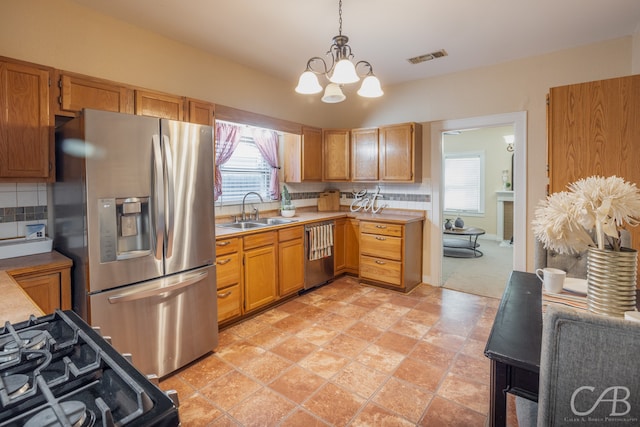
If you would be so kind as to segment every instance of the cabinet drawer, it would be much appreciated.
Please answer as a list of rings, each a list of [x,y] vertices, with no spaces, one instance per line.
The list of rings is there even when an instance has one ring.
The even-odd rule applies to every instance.
[[[360,258],[360,278],[382,282],[397,286],[401,286],[401,274],[402,266],[401,262],[384,259],[362,255]]]
[[[403,225],[397,224],[386,223],[378,222],[373,222],[361,221],[360,225],[360,229],[362,233],[378,234],[383,235],[389,236],[402,237],[402,233]]]
[[[216,259],[216,268],[217,288],[220,289],[230,285],[236,284],[240,282],[240,255],[236,253],[220,255]]]
[[[295,239],[299,238],[299,239],[303,238],[304,229],[302,225],[297,227],[292,227],[280,230],[278,230],[278,240],[281,242]]]
[[[368,255],[396,260],[400,261],[402,258],[402,239],[397,237],[393,237],[362,233],[360,243],[360,252]]]
[[[241,314],[241,291],[239,284],[217,291],[218,315],[218,322],[222,322]]]
[[[238,252],[240,247],[240,238],[231,238],[229,239],[224,239],[216,240],[216,256],[236,252]]]
[[[244,237],[243,240],[243,245],[245,250],[269,245],[272,245],[276,243],[276,232],[274,231],[268,232],[260,233]]]

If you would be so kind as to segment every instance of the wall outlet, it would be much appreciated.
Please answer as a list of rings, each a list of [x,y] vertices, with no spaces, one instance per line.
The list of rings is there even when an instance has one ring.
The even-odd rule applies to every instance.
[[[26,240],[45,239],[45,224],[30,224],[25,226],[25,232]]]

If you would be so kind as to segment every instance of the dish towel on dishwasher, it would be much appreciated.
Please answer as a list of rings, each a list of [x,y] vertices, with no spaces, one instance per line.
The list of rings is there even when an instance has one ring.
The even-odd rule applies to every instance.
[[[331,256],[333,244],[333,224],[327,224],[315,226],[309,229],[309,260],[316,260]]]

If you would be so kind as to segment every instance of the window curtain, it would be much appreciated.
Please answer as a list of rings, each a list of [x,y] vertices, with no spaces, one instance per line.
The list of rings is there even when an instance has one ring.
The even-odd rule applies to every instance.
[[[222,192],[222,179],[220,167],[230,159],[238,144],[242,133],[241,130],[241,126],[228,123],[217,122],[215,132],[216,137],[215,150],[216,157],[215,162],[214,195],[214,200],[217,201]]]
[[[275,131],[263,129],[254,129],[253,136],[254,141],[258,149],[267,163],[272,167],[271,172],[269,189],[271,200],[280,200],[280,191],[278,171],[279,170],[278,159],[278,150],[279,140],[278,135]]]

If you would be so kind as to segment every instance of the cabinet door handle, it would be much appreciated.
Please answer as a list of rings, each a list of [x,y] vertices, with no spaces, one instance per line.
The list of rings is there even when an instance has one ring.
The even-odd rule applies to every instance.
[[[375,227],[379,229],[385,229],[388,227],[384,225],[376,225]]]
[[[381,265],[387,264],[385,262],[378,260],[376,260],[375,263]]]
[[[231,258],[227,258],[229,259],[226,259],[218,261],[217,262],[218,265],[224,265],[230,262],[231,260]]]
[[[222,294],[218,294],[218,298],[223,298],[221,299],[229,297],[232,293],[232,291],[228,291]]]
[[[216,246],[226,246],[230,244],[232,242],[230,241],[222,241],[220,242],[216,242]]]
[[[376,236],[375,238],[378,240],[379,240],[383,241],[387,239],[384,237]]]

